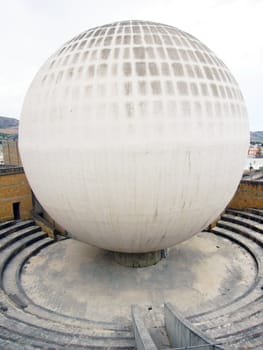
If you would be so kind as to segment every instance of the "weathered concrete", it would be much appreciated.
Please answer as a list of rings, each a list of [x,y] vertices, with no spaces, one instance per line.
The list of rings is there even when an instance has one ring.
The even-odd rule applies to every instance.
[[[224,215],[213,230],[217,235],[213,241],[213,235],[204,232],[191,240],[190,245],[182,244],[180,248],[183,253],[178,258],[185,263],[181,270],[175,259],[179,251],[171,260],[171,253],[166,260],[174,268],[168,271],[162,261],[157,265],[146,268],[132,269],[117,265],[111,254],[91,248],[86,251],[86,261],[77,255],[82,249],[75,249],[76,257],[65,250],[60,260],[59,249],[51,250],[46,247],[62,247],[62,242],[53,240],[47,237],[31,222],[10,222],[0,225],[0,268],[1,272],[0,291],[1,327],[0,342],[4,348],[19,349],[9,342],[14,341],[21,346],[36,348],[46,348],[47,344],[55,344],[56,349],[63,350],[66,344],[70,344],[70,348],[105,348],[134,350],[135,342],[133,328],[137,337],[137,347],[143,348],[155,346],[159,349],[167,349],[171,346],[167,333],[173,337],[177,334],[177,342],[185,348],[189,345],[203,349],[214,348],[221,344],[224,349],[263,349],[262,330],[262,248],[263,218],[262,211],[255,210],[244,213],[233,210]],[[42,292],[47,294],[46,305],[38,298],[34,284],[24,292],[21,282],[31,267],[39,279],[37,286],[43,282],[43,273],[47,264],[43,256],[52,261],[51,275],[47,274]],[[191,293],[187,293],[185,301],[180,286],[187,275],[190,281],[189,288],[195,289],[200,288],[196,282],[202,283],[202,278],[208,282],[206,289],[207,293],[198,305],[197,299],[191,300]],[[134,328],[127,314],[119,312],[118,308],[123,302],[130,308],[129,304],[133,297],[137,298],[136,303],[141,302],[141,297],[145,292],[152,293],[148,299],[148,305],[143,301],[139,308],[144,318],[132,312]],[[170,300],[174,306],[179,306],[180,310],[170,314],[170,321],[166,321],[167,331],[164,323],[163,303],[167,303],[165,294],[160,296],[162,289],[171,291]],[[212,276],[219,280],[219,290],[215,293]],[[91,289],[85,289],[87,282],[96,289],[94,294],[90,293]],[[197,276],[193,272],[193,264],[203,276]],[[182,310],[181,301],[186,306],[191,308],[187,311]],[[71,300],[64,294],[69,290],[73,296]],[[131,287],[127,282],[126,277],[134,283]],[[75,310],[67,314],[67,306]],[[58,262],[67,267],[61,270]],[[137,284],[133,277],[141,277]],[[86,315],[83,311],[88,305],[89,309]],[[204,270],[204,261],[210,268]],[[65,280],[61,282],[61,275],[65,275]],[[94,264],[100,265],[94,270]],[[71,240],[64,241],[70,245]],[[223,262],[220,255],[226,258]],[[58,307],[53,308],[51,302]],[[105,304],[100,302],[105,298]],[[170,331],[168,323],[172,326]],[[186,271],[186,275],[181,272]]]
[[[163,249],[158,251],[146,253],[127,253],[113,252],[114,257],[117,263],[127,267],[131,267],[136,268],[145,267],[157,264],[162,258],[163,254]]]
[[[137,350],[156,350],[158,349],[151,337],[144,322],[141,314],[139,309],[137,305],[133,305],[131,309],[132,315],[132,320],[134,333],[135,337],[136,345]]]
[[[224,349],[221,347],[216,345],[214,341],[202,333],[188,321],[182,316],[178,309],[170,304],[164,304],[164,310],[165,324],[171,345],[178,348],[185,348],[193,346],[198,346],[198,350],[203,350]]]
[[[152,309],[151,316],[163,314],[163,302],[169,302],[178,306],[185,315],[190,315],[226,304],[245,292],[254,281],[256,270],[254,259],[246,250],[228,240],[215,236],[211,233],[203,232],[188,241],[176,246],[170,250],[167,258],[161,260],[158,264],[145,268],[136,268],[132,269],[118,264],[110,253],[70,239],[59,242],[47,248],[36,256],[31,258],[22,273],[22,285],[26,292],[35,303],[48,309],[74,317],[88,318],[97,321],[118,321],[124,324],[130,321],[130,308],[132,304],[147,305]]]

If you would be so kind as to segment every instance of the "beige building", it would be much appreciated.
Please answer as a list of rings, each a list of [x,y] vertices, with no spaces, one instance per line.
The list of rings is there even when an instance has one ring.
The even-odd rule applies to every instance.
[[[20,166],[22,166],[18,148],[18,141],[10,140],[3,140],[2,142],[3,160],[5,165]]]
[[[14,167],[2,166],[0,169],[0,221],[24,219],[31,217],[32,205],[32,192],[25,175],[22,167]]]

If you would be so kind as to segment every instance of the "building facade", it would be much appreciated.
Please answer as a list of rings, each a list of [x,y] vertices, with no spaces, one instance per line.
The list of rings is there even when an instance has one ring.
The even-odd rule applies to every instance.
[[[24,171],[22,167],[14,167],[2,166],[0,169],[0,221],[16,220],[29,218],[31,216],[32,206],[32,194],[31,189],[26,178]]]
[[[4,164],[10,166],[8,165],[15,166],[22,166],[22,165],[18,148],[18,144],[17,140],[2,140],[2,144],[3,160]]]

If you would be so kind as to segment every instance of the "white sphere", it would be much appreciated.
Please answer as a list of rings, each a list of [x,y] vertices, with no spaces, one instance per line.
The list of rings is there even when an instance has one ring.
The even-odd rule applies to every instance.
[[[149,252],[174,245],[189,238],[207,226],[222,212],[236,190],[242,174],[248,147],[249,133],[246,109],[239,87],[229,70],[220,59],[196,38],[174,27],[150,22],[136,21],[124,21],[90,29],[73,38],[47,60],[34,79],[25,99],[20,126],[20,150],[26,174],[34,192],[46,211],[78,240],[109,250],[125,252]]]

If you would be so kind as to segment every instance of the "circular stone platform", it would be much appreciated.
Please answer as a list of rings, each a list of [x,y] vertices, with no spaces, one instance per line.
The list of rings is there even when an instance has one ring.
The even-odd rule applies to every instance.
[[[115,260],[112,253],[98,249],[71,239],[63,240],[45,248],[29,260],[22,270],[21,285],[28,297],[36,304],[49,310],[69,316],[98,321],[130,323],[130,304],[138,304],[147,305],[157,312],[165,302],[170,302],[175,305],[186,315],[191,315],[220,307],[231,302],[245,293],[253,283],[256,275],[256,266],[254,258],[245,249],[229,240],[207,232],[202,232],[186,242],[169,249],[167,258],[162,260],[156,265],[144,268],[131,268],[119,265]]]

